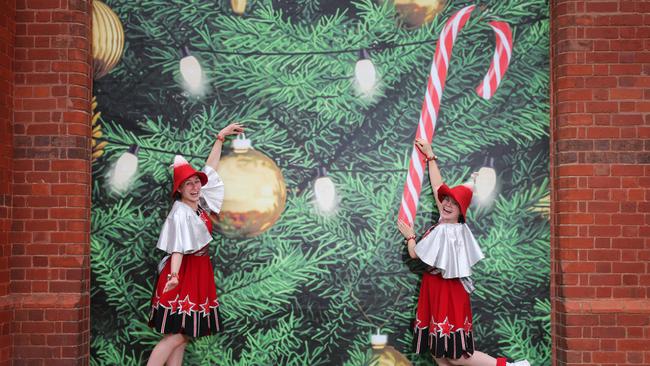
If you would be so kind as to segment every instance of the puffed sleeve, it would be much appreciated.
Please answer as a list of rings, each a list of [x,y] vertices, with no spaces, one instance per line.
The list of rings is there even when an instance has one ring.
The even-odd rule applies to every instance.
[[[212,212],[219,213],[224,199],[225,190],[223,181],[217,172],[209,166],[205,166],[202,171],[208,176],[208,182],[201,189],[201,198]]]
[[[190,209],[188,212],[177,206],[168,216],[163,225],[156,247],[170,254],[176,252],[187,254],[195,252],[211,241],[212,237],[207,231],[204,224],[199,220],[197,225],[196,218],[191,215],[195,215]]]

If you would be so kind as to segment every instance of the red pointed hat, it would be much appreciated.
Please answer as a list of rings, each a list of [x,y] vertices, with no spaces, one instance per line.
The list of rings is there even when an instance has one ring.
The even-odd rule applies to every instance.
[[[473,194],[472,190],[468,186],[464,185],[460,185],[450,188],[445,184],[444,184],[438,188],[438,198],[441,203],[445,196],[449,196],[453,198],[459,205],[461,213],[465,219],[466,217],[466,212],[471,202]]]
[[[174,159],[173,170],[173,186],[172,195],[176,192],[182,183],[187,179],[195,175],[199,177],[202,186],[206,184],[208,180],[207,175],[201,171],[197,171],[188,163],[186,159],[179,155],[176,155]]]

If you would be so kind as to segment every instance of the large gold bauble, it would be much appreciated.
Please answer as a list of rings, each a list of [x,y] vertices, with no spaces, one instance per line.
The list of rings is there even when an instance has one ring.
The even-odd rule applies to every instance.
[[[380,2],[387,1],[391,1],[395,6],[397,11],[404,20],[407,25],[411,27],[418,27],[430,22],[444,9],[445,4],[445,0],[380,0]]]
[[[94,79],[99,79],[111,71],[120,60],[124,49],[124,32],[122,24],[120,20],[114,12],[105,4],[98,0],[93,0],[92,20],[93,58],[93,63]]]
[[[279,218],[285,207],[287,194],[285,182],[280,170],[273,160],[252,148],[236,149],[230,154],[221,159],[217,170],[224,182],[225,188],[225,195],[222,209],[218,216],[217,227],[218,231],[229,237],[248,238],[257,236],[270,228]]]
[[[411,362],[402,354],[395,349],[394,347],[387,345],[386,341],[376,342],[375,338],[378,336],[373,336],[372,345],[372,355],[371,364],[374,366],[412,366]]]

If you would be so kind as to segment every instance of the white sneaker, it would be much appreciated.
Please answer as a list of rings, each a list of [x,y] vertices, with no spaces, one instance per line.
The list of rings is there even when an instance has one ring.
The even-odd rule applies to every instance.
[[[526,360],[520,360],[522,361],[518,361],[511,363],[506,363],[506,366],[531,366],[529,362]]]

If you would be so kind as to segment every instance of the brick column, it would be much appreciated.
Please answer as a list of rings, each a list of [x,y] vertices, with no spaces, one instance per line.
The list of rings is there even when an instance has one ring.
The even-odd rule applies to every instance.
[[[11,225],[11,216],[12,194],[11,190],[13,145],[12,129],[13,99],[13,63],[15,28],[15,0],[1,0],[0,5],[0,366],[10,365],[11,349],[11,340],[10,336],[12,315],[12,303],[10,293],[10,280],[9,259],[11,255],[11,245],[9,239],[9,232]]]
[[[650,1],[551,1],[551,70],[552,76],[551,117],[552,241],[552,270],[553,340],[555,365],[613,365],[650,364],[650,182]]]
[[[89,352],[89,245],[91,173],[90,164],[90,103],[92,83],[91,76],[91,0],[21,0],[16,2],[16,25],[14,63],[13,185],[13,216],[10,237],[11,248],[11,294],[14,310],[12,327],[13,349],[12,353],[13,365],[87,365]]]

